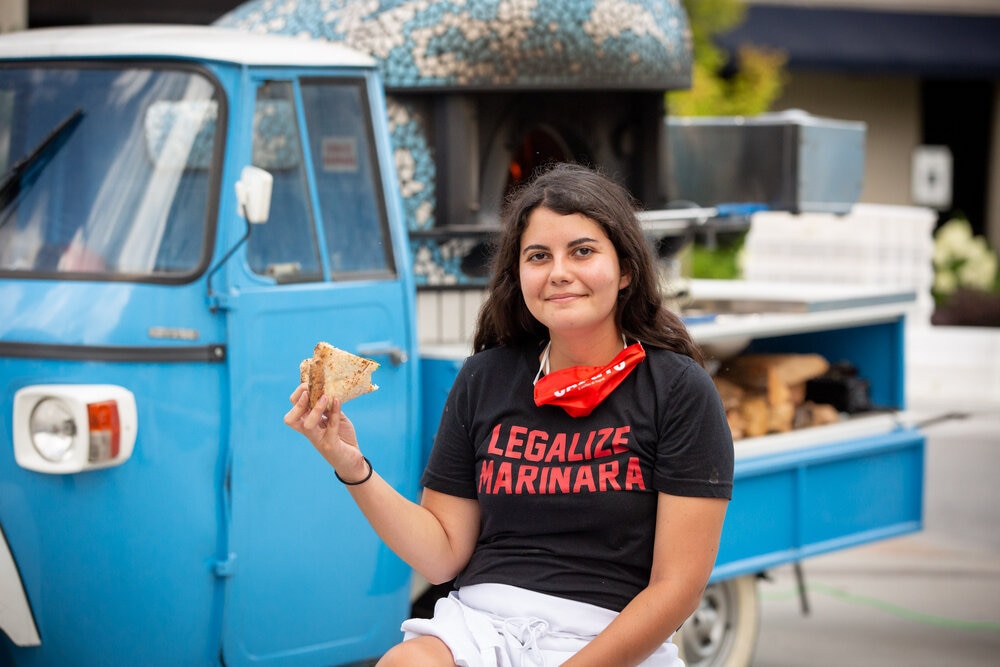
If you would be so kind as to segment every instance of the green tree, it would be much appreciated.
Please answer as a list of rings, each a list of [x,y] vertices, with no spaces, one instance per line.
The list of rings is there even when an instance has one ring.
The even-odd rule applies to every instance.
[[[692,85],[688,90],[667,93],[667,106],[671,114],[681,116],[727,115],[754,115],[767,111],[782,91],[786,78],[785,70],[786,56],[779,51],[750,46],[740,48],[734,61],[714,43],[713,38],[738,26],[745,18],[744,0],[681,0],[690,21],[693,48]]]

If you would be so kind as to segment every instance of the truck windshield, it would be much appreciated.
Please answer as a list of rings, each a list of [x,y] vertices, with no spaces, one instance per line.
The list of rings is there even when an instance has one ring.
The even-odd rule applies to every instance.
[[[34,63],[0,67],[0,273],[28,277],[63,277],[181,281],[193,277],[207,261],[209,224],[216,204],[211,194],[218,146],[219,91],[209,78],[197,70],[134,64],[123,66],[47,64]]]

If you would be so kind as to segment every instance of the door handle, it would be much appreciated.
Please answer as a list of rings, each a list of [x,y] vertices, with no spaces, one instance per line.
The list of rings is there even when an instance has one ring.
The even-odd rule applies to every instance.
[[[403,349],[398,346],[380,342],[378,343],[363,344],[358,347],[358,355],[365,357],[387,357],[393,366],[400,366],[408,361],[408,353]]]

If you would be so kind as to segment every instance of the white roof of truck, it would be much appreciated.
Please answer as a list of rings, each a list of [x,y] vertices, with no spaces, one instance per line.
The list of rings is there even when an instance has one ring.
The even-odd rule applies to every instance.
[[[279,35],[259,34],[212,26],[160,25],[109,25],[35,29],[0,35],[0,59],[136,57],[165,57],[216,61],[259,66],[283,66],[294,65],[310,67],[350,66],[372,67],[376,62],[369,56],[341,44],[311,38],[305,39]]]

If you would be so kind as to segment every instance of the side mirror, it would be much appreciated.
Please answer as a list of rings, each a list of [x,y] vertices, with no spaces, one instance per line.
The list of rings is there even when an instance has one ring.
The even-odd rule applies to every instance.
[[[272,193],[273,177],[268,171],[254,166],[245,166],[242,171],[240,180],[235,184],[237,200],[241,212],[249,223],[259,224],[264,223],[268,220]]]

